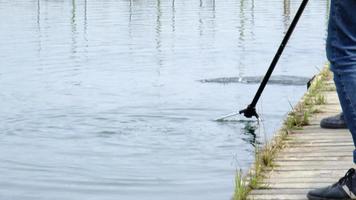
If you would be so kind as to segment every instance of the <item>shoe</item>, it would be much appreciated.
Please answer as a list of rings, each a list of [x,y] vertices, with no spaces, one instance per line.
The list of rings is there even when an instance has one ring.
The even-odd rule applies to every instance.
[[[307,195],[308,200],[349,200],[356,199],[356,178],[355,169],[351,168],[352,169],[349,169],[345,176],[341,178],[338,182],[330,186],[310,191]]]
[[[340,114],[333,116],[325,118],[321,120],[320,125],[322,128],[333,129],[346,129],[347,127],[346,122],[345,122],[343,113],[340,113]]]

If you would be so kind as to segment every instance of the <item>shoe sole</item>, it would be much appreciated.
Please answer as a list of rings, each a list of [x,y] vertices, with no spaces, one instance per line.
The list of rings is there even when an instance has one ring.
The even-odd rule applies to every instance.
[[[345,199],[333,199],[320,197],[314,196],[312,196],[308,194],[307,196],[308,200],[353,200],[349,198]]]

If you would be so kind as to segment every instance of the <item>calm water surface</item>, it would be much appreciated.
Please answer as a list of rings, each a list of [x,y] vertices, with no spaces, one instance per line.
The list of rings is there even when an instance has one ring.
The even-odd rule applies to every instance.
[[[234,84],[202,83],[197,80],[212,78],[246,76],[260,76],[264,74],[300,2],[295,0],[272,0],[268,1],[246,0],[130,0],[0,0],[0,199],[28,200],[55,199],[146,200],[214,200],[229,199],[233,193],[235,170],[239,168],[246,169],[253,160],[253,143],[270,137],[280,124],[286,113],[305,91],[305,86],[292,86],[271,85],[267,87],[258,108],[265,120],[260,128],[249,130],[257,124],[232,122],[219,123],[212,120],[217,117],[245,107],[251,100],[257,88],[256,84]],[[274,74],[310,77],[325,63],[324,46],[328,1],[311,1]]]

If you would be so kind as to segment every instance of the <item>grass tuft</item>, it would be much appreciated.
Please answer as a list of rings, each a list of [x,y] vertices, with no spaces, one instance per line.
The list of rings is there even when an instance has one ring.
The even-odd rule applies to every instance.
[[[251,189],[250,188],[248,185],[248,183],[246,182],[242,172],[242,170],[238,170],[240,171],[237,171],[235,181],[235,187],[234,200],[246,200],[248,194]]]

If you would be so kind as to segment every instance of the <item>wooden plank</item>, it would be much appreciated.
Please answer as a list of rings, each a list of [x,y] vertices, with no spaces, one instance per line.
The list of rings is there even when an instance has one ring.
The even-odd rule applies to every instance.
[[[314,178],[316,177],[298,177],[292,178],[294,179],[288,178],[280,177],[277,179],[273,177],[269,177],[268,179],[262,181],[262,183],[266,183],[268,184],[277,182],[284,183],[298,183],[302,182],[321,183],[332,183],[336,182],[336,181],[335,177],[320,177],[317,179]],[[339,178],[338,176],[337,178]]]
[[[352,159],[352,155],[347,155],[349,156],[341,156],[335,157],[337,156],[321,157],[322,156],[316,157],[306,157],[302,156],[298,157],[290,156],[286,157],[288,156],[282,157],[284,156],[278,156],[275,158],[275,162],[280,162],[285,161],[283,162],[294,161],[331,161],[335,162],[342,161],[346,161],[350,162]]]
[[[300,194],[304,195],[310,190],[308,189],[301,189],[297,188],[299,189],[258,189],[254,190],[249,194],[254,195],[266,195],[285,194]]]
[[[354,148],[354,146],[353,142],[348,142],[344,140],[342,141],[334,141],[330,140],[328,141],[311,141],[307,142],[301,141],[295,141],[285,143],[287,144],[289,148],[297,147],[301,147],[301,148],[305,147],[309,148],[310,147],[322,147],[326,146],[327,147],[334,146],[339,147],[339,146],[343,147],[347,146],[353,148]]]
[[[305,200],[307,199],[305,194],[275,194],[271,195],[251,195],[247,198],[250,200],[268,200],[266,199],[275,200]]]
[[[341,170],[313,170],[309,171],[305,170],[275,170],[271,171],[269,175],[265,176],[267,177],[274,178],[274,179],[287,178],[317,178],[322,177],[320,178],[334,177],[337,179],[344,175],[345,174],[345,170],[343,169]]]
[[[352,152],[348,151],[347,151],[346,155],[345,152],[320,152],[308,152],[307,154],[302,152],[303,153],[296,153],[292,154],[285,152],[280,153],[275,156],[275,159],[278,160],[278,159],[285,160],[330,160],[347,160],[351,161],[353,156]]]
[[[289,182],[281,182],[277,181],[277,182],[270,183],[272,182],[264,182],[266,183],[261,185],[264,187],[266,187],[272,189],[307,189],[314,188],[325,187],[336,182],[337,181],[325,182],[297,182],[293,183]]]
[[[321,161],[317,160],[305,161],[299,161],[301,160],[295,161],[295,160],[293,161],[276,161],[273,163],[277,166],[283,167],[287,166],[306,166],[310,167],[321,166],[332,166],[337,168],[338,167],[341,165],[347,166],[349,167],[353,167],[353,163],[351,160],[337,161],[339,162],[331,161]]]

